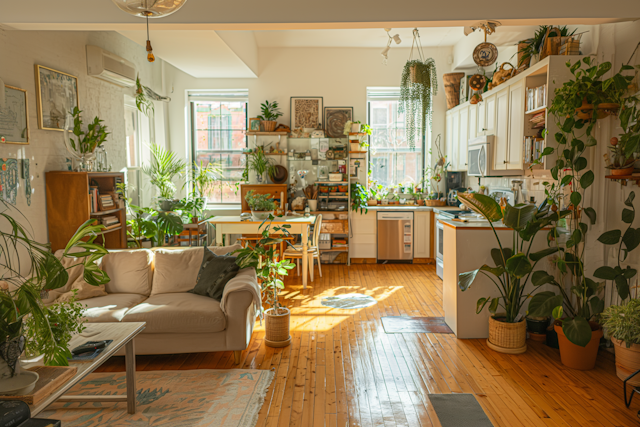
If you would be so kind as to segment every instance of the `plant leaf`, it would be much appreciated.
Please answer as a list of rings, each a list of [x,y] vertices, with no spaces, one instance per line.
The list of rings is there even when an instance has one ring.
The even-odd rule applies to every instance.
[[[620,230],[611,230],[601,234],[599,238],[598,236],[598,241],[606,245],[614,245],[619,243],[622,234]]]
[[[503,222],[506,226],[515,230],[520,231],[524,229],[528,222],[532,221],[535,217],[537,210],[536,206],[531,204],[515,206],[512,206],[507,203],[504,212]]]
[[[618,275],[615,270],[611,267],[607,266],[602,266],[595,270],[594,275],[594,277],[605,280],[614,280]]]
[[[621,299],[625,299],[629,297],[629,286],[628,281],[623,275],[619,275],[614,279],[617,289],[618,293]]]
[[[499,248],[495,248],[491,249],[491,256],[496,265],[504,267],[506,265],[505,264],[504,260],[507,260],[512,256],[513,251],[509,248],[503,248],[503,252],[501,253]]]
[[[570,342],[581,347],[585,347],[590,342],[592,334],[591,328],[588,322],[584,317],[578,316],[572,319],[564,319],[562,324],[564,333]]]
[[[633,228],[628,228],[625,232],[622,240],[625,246],[628,251],[632,251],[633,250],[640,245],[640,228],[635,229]]]
[[[622,212],[622,221],[628,224],[630,224],[634,221],[635,215],[635,214],[634,210],[624,208]]]
[[[549,248],[533,253],[530,254],[529,257],[531,261],[536,262],[547,256],[552,254],[558,252],[558,248],[556,247],[551,247],[553,248]]]
[[[528,307],[527,316],[532,317],[546,317],[551,316],[553,309],[563,304],[563,298],[562,294],[556,294],[550,291],[545,291],[538,293],[532,297]]]
[[[555,282],[555,278],[553,276],[542,270],[538,270],[533,273],[531,277],[531,281],[533,285],[537,287],[546,284]]]
[[[576,191],[575,191],[571,193],[570,199],[571,203],[575,206],[578,206],[580,203],[582,199],[582,197],[580,193]]]
[[[532,265],[524,253],[520,253],[513,256],[506,261],[506,269],[509,274],[517,278],[521,278],[530,273],[532,269]]]
[[[595,177],[593,171],[589,170],[582,175],[580,179],[580,186],[584,189],[588,188],[593,182]]]
[[[584,209],[584,213],[589,217],[591,224],[592,225],[594,225],[596,221],[597,217],[596,212],[592,207],[588,207]],[[582,185],[582,181],[581,179],[581,183]]]
[[[491,197],[476,193],[458,193],[458,199],[471,209],[482,215],[491,222],[495,222],[503,218],[502,211],[499,204],[493,199]]]
[[[489,307],[489,311],[493,314],[495,314],[498,308],[499,302],[499,298],[494,298],[491,302],[490,306]]]

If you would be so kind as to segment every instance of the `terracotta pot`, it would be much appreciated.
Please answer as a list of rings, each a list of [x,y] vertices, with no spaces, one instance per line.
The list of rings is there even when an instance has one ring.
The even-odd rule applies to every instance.
[[[561,359],[564,365],[573,369],[582,370],[589,370],[595,367],[600,339],[602,338],[603,334],[602,328],[596,322],[589,322],[592,330],[592,336],[590,341],[586,347],[581,347],[570,342],[562,330],[562,325],[554,325],[554,329],[558,335]]]
[[[607,117],[612,114],[617,114],[621,105],[614,103],[603,103],[598,105],[597,112],[597,119],[603,119]],[[576,113],[577,117],[583,120],[590,120],[593,116],[593,112],[594,108],[593,104],[588,104],[586,98],[585,98],[582,105],[576,109]]]
[[[285,347],[289,345],[291,341],[290,330],[290,312],[288,308],[280,308],[280,314],[275,314],[274,309],[272,308],[265,311],[265,344],[268,346],[277,348],[281,347]]]
[[[520,354],[526,352],[527,347],[526,342],[526,323],[524,319],[517,323],[509,323],[497,320],[492,316],[489,320],[489,337],[487,340],[487,344],[492,350],[503,353],[512,354]],[[494,316],[499,318],[501,316]]]
[[[198,224],[199,222],[199,217],[197,216],[193,216],[191,222],[193,224]]]
[[[611,173],[611,175],[617,176],[621,176],[630,175],[633,173],[634,167],[633,165],[630,166],[623,169],[610,169]]]
[[[274,132],[277,125],[277,121],[261,121],[263,127],[265,132]]]
[[[377,200],[368,200],[367,203],[368,206],[377,206]]]
[[[447,108],[449,109],[453,108],[459,104],[460,100],[460,86],[461,80],[465,77],[465,73],[450,73],[442,75],[443,77],[447,102]]]
[[[610,338],[614,346],[615,354],[616,375],[622,380],[623,380],[640,369],[640,345],[636,344],[632,344],[628,349],[625,342],[614,338]],[[640,386],[640,378],[637,376],[627,382],[632,386]]]
[[[418,201],[417,199],[417,204],[420,206],[424,206],[425,204],[425,200],[421,199],[419,199]]]

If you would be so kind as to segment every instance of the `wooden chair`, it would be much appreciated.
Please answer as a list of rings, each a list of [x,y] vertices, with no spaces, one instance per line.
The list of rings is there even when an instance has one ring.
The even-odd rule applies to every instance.
[[[319,274],[321,278],[322,276],[319,243],[319,236],[322,224],[322,215],[318,215],[315,222],[312,236],[312,240],[308,248],[309,270],[311,282],[314,282],[314,259],[318,259]],[[289,247],[284,251],[283,258],[295,259],[297,267],[297,274],[300,275],[300,266],[298,260],[302,259],[302,244]]]
[[[262,239],[262,235],[254,234],[245,234],[241,236],[243,237],[237,239],[237,243],[241,245],[246,248],[249,244],[253,246],[258,240]],[[285,241],[293,241],[293,236],[275,235],[270,235],[271,238],[277,238],[283,240],[278,245],[279,258],[282,259],[285,249],[286,245]]]

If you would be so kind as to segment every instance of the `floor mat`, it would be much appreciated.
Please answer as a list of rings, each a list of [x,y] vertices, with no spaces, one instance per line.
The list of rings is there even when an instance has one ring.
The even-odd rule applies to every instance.
[[[342,309],[357,309],[372,306],[378,302],[372,297],[367,295],[354,293],[355,294],[343,294],[324,298],[320,301],[322,305],[328,307]]]
[[[381,317],[381,320],[386,333],[454,333],[445,322],[443,317],[416,317],[394,316]]]
[[[493,427],[493,425],[478,402],[473,394],[429,394],[428,397],[434,409],[442,427]]]

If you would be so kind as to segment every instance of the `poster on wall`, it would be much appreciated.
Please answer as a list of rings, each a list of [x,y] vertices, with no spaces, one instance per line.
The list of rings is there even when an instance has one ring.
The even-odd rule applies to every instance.
[[[12,204],[16,204],[17,197],[18,181],[19,176],[18,173],[18,161],[14,158],[2,158],[0,161],[0,194],[4,200]]]
[[[316,129],[320,128],[322,120],[323,104],[323,97],[291,97],[291,122],[290,126],[292,130],[301,127],[303,128]]]
[[[326,136],[330,138],[344,138],[344,128],[346,123],[353,120],[353,107],[324,107],[324,121],[326,133]]]
[[[58,130],[62,131],[64,127],[66,115],[78,106],[78,85],[77,78],[69,74],[51,69],[40,65],[36,65],[36,95],[38,106],[38,110],[39,128],[47,130]]]
[[[28,113],[27,94],[26,90],[21,89],[11,86],[5,85],[4,89],[6,102],[4,106],[0,105],[0,141],[4,143],[19,144],[29,144]]]

